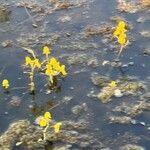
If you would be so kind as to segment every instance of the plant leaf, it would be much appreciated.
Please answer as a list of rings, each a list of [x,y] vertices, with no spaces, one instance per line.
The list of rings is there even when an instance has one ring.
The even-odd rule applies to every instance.
[[[23,49],[35,59],[37,58],[37,53],[36,55],[35,51],[30,48],[22,47]]]

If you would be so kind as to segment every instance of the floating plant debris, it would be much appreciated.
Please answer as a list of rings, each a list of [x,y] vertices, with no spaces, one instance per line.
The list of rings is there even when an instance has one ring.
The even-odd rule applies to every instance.
[[[150,77],[149,70],[150,66],[149,59],[149,16],[150,0],[119,0],[113,1],[101,0],[16,0],[12,1],[1,0],[0,5],[0,80],[1,84],[0,91],[0,150],[76,150],[142,150],[149,149],[149,134],[150,126],[149,122],[150,116]]]

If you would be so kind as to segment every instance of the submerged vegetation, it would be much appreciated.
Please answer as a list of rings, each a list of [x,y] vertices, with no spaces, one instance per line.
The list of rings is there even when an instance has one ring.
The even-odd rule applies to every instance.
[[[49,129],[50,128],[54,128],[54,134],[57,135],[58,135],[58,134],[60,130],[60,128],[62,124],[61,122],[58,122],[54,123],[56,124],[52,123],[52,117],[50,113],[49,112],[45,112],[44,116],[41,117],[36,120],[39,120],[38,124],[42,127],[44,128],[43,131],[43,139],[46,143],[47,138],[46,135],[50,132]],[[52,125],[53,124],[55,125]]]
[[[149,12],[150,4],[149,0],[134,0],[132,1],[126,0],[107,1],[91,0],[15,0],[12,2],[0,1],[0,30],[1,46],[0,72],[1,86],[0,90],[1,94],[0,101],[0,150],[72,150],[76,149],[81,150],[146,150],[149,146],[149,133],[150,127],[149,120],[150,102],[149,51]]]

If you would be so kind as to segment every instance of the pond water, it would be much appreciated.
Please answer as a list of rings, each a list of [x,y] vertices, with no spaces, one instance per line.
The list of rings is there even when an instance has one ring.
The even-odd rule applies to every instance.
[[[121,13],[117,8],[118,1],[110,0],[82,0],[80,1],[74,0],[73,3],[78,4],[77,7],[73,7],[66,9],[55,10],[51,4],[47,0],[41,1],[27,1],[28,4],[23,7],[18,7],[17,4],[25,1],[17,1],[3,0],[0,4],[7,9],[4,11],[0,11],[4,18],[0,17],[0,83],[4,79],[8,79],[10,83],[10,90],[9,94],[4,93],[4,89],[0,86],[0,134],[6,131],[10,124],[20,119],[28,119],[34,124],[35,118],[47,111],[50,111],[55,119],[60,121],[67,120],[87,119],[88,125],[87,130],[83,131],[93,135],[96,140],[102,142],[105,147],[115,150],[127,144],[136,144],[142,146],[148,150],[150,143],[150,121],[149,108],[138,115],[132,118],[136,123],[121,124],[117,123],[110,123],[109,116],[120,115],[120,112],[113,112],[114,108],[120,105],[124,102],[132,103],[138,101],[141,95],[149,92],[150,82],[150,65],[149,54],[144,56],[144,51],[150,49],[149,40],[149,35],[144,37],[141,32],[146,31],[149,33],[150,25],[149,11],[146,9],[132,13]],[[47,44],[52,50],[51,55],[55,56],[61,62],[66,65],[68,75],[64,78],[59,79],[60,88],[50,93],[45,85],[48,81],[46,77],[40,74],[35,75],[36,90],[35,95],[30,95],[28,91],[28,75],[23,73],[24,71],[23,65],[24,59],[27,54],[22,47],[33,48],[41,59],[45,59],[42,53],[42,47]],[[113,80],[120,78],[125,78],[129,76],[136,77],[137,82],[142,81],[148,88],[140,95],[131,95],[118,98],[113,96],[110,102],[103,104],[99,99],[94,96],[100,92],[101,88],[93,84],[91,78],[93,74],[106,76]],[[112,62],[117,58],[116,48],[113,41],[109,42],[107,37],[100,34],[84,37],[84,32],[86,28],[90,26],[94,28],[103,24],[108,24],[115,27],[118,24],[110,19],[114,16],[120,16],[129,24],[130,29],[127,33],[131,42],[123,51],[119,60],[124,66],[120,68],[115,68],[110,65],[103,66],[102,63],[106,60]],[[77,105],[86,105],[86,109],[76,114],[72,113],[72,108]],[[92,147],[82,148],[75,144],[69,149],[95,149]],[[45,10],[42,14],[38,7],[36,12],[36,5],[32,7],[33,2]],[[12,99],[17,99],[19,102],[18,106],[11,104]],[[140,17],[147,18],[143,23],[136,22]],[[14,146],[12,150],[21,150],[24,148]],[[143,126],[141,122],[145,122]],[[46,13],[51,10],[51,13]]]

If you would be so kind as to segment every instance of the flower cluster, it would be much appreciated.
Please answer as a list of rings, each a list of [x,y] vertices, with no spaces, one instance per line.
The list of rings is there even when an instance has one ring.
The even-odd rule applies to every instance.
[[[30,85],[29,83],[31,93],[34,93],[35,88],[34,81],[34,74],[35,68],[40,69],[40,71],[44,71],[45,73],[49,78],[50,83],[53,84],[54,78],[56,76],[60,75],[60,74],[64,76],[67,75],[65,68],[65,65],[60,65],[60,63],[56,58],[52,57],[49,56],[51,52],[51,48],[50,50],[47,46],[44,46],[43,49],[43,54],[45,55],[45,59],[41,62],[40,63],[39,59],[33,57],[33,59],[32,59],[28,56],[25,57],[25,67],[30,67],[31,70],[28,72],[30,75]],[[35,52],[31,49],[29,49],[25,48],[29,51],[32,52],[33,55],[34,53]]]
[[[28,55],[25,59],[25,66],[29,66],[28,65],[32,68],[30,69],[35,69],[37,66],[37,68],[41,68],[41,63],[40,65],[39,59],[31,59]]]
[[[52,118],[50,113],[49,112],[45,112],[45,113],[40,120],[39,123],[40,126],[43,127],[47,126],[51,121]]]
[[[124,21],[120,21],[118,24],[118,25],[115,29],[114,33],[113,34],[115,38],[117,38],[119,45],[120,43],[120,48],[118,56],[120,55],[123,49],[129,42],[126,37],[126,34],[127,30],[125,29],[126,25]]]
[[[45,112],[44,114],[40,119],[38,124],[42,127],[45,127],[43,128],[47,129],[47,127],[52,127],[54,129],[54,133],[57,134],[60,132],[60,128],[62,124],[61,122],[57,122],[53,125],[51,125],[52,123],[51,124],[52,120],[52,117],[50,112]]]
[[[35,88],[34,81],[34,74],[35,68],[36,68],[40,69],[41,67],[41,62],[40,64],[39,59],[35,58],[36,59],[32,59],[28,56],[26,56],[25,59],[25,67],[30,67],[31,70],[29,71],[30,81],[29,85],[30,87],[30,92],[33,93],[34,93]]]
[[[65,69],[65,65],[60,65],[60,61],[59,63],[53,56],[48,62],[46,66],[46,70],[45,73],[48,77],[49,75],[50,82],[53,83],[53,77],[58,75],[61,74],[64,76],[68,74],[66,73]]]
[[[126,34],[127,30],[125,28],[126,25],[124,21],[120,21],[118,24],[118,25],[115,30],[114,33],[114,38],[115,36],[118,40],[118,43],[122,45],[124,45],[128,43],[128,40],[126,38]]]

